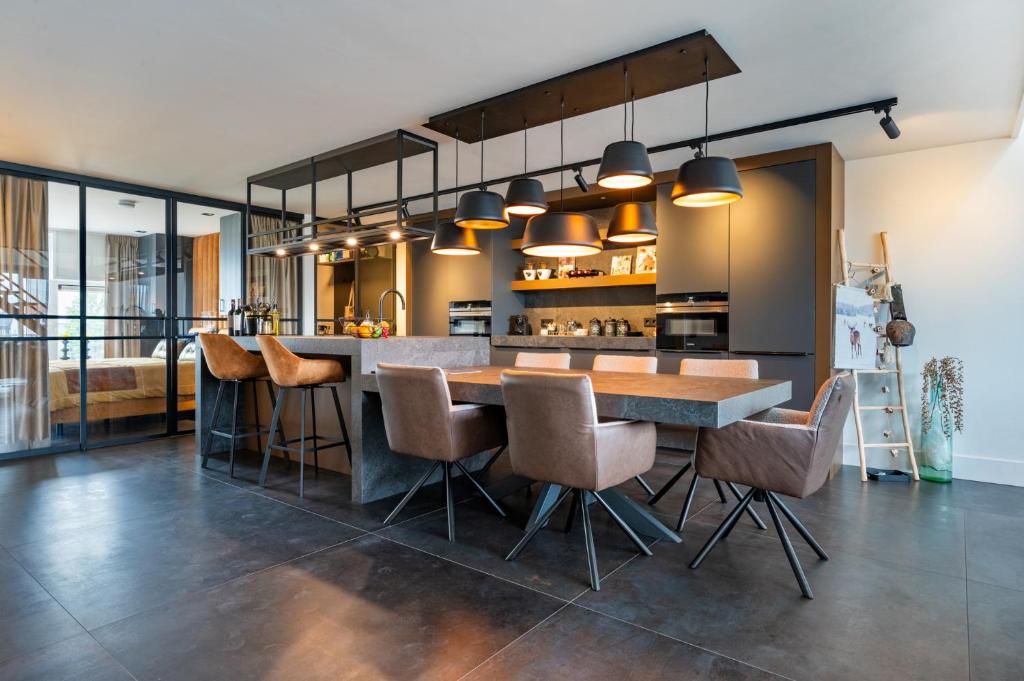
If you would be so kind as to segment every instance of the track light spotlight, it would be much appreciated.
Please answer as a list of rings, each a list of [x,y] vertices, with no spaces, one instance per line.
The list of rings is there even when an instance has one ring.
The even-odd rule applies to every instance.
[[[885,116],[878,122],[887,136],[891,139],[895,139],[899,137],[901,133],[899,128],[893,119],[890,114],[891,107],[885,107],[884,110]]]
[[[581,168],[577,167],[573,168],[574,173],[573,178],[576,183],[582,192],[586,193],[589,192],[589,186],[586,180],[582,174]]]

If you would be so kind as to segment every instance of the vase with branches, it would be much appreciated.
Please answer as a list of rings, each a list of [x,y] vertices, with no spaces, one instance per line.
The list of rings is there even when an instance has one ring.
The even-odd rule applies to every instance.
[[[952,481],[953,435],[964,430],[964,377],[963,362],[959,358],[947,356],[939,359],[933,357],[926,363],[922,372],[921,427],[921,447],[922,465],[920,469],[921,478],[935,482],[948,483]]]

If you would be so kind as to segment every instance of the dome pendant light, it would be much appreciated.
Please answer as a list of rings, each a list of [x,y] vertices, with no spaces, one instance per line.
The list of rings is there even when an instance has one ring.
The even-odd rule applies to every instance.
[[[505,210],[504,198],[499,194],[483,188],[484,170],[484,110],[481,111],[480,144],[480,175],[481,189],[468,192],[462,196],[458,203],[454,221],[457,226],[470,229],[484,229],[488,230],[505,228],[510,223]]]
[[[475,230],[459,228],[452,221],[448,220],[439,224],[434,234],[430,250],[435,254],[442,255],[476,255],[481,252]],[[459,138],[458,131],[456,131],[455,178],[455,187],[459,186]]]
[[[653,182],[653,171],[646,148],[642,143],[626,138],[626,126],[628,98],[628,69],[624,64],[624,101],[623,140],[609,144],[604,150],[597,177],[597,185],[611,189],[622,189],[642,187]]]
[[[560,210],[531,217],[526,224],[522,241],[521,250],[526,255],[549,257],[572,257],[596,254],[604,250],[596,222],[589,214],[564,211],[564,170],[559,169],[560,189]],[[560,127],[560,169],[564,164],[564,98],[561,102]]]
[[[607,240],[615,243],[626,244],[637,244],[651,242],[657,239],[658,233],[654,212],[650,204],[646,202],[638,202],[633,200],[633,191],[630,189],[630,201],[616,205],[607,233]],[[634,138],[635,124],[635,99],[631,99],[632,112],[630,138]]]
[[[505,197],[506,210],[511,215],[519,217],[529,217],[542,214],[548,211],[548,207],[543,186],[539,180],[524,177],[515,179],[510,183]],[[524,119],[524,173],[527,172],[527,124]]]
[[[705,55],[705,84],[706,88],[705,109],[705,137],[703,149],[698,148],[694,158],[681,166],[671,192],[671,199],[674,205],[689,207],[712,207],[732,203],[742,198],[743,193],[735,163],[729,158],[707,156],[708,144],[708,117],[709,85],[708,60]]]

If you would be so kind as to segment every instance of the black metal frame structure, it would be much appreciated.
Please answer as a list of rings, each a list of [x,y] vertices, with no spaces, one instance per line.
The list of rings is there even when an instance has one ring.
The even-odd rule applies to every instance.
[[[186,321],[213,321],[207,318],[178,316],[176,266],[179,259],[177,243],[177,207],[181,202],[237,212],[246,216],[247,211],[276,216],[278,211],[266,208],[178,191],[161,189],[133,183],[0,160],[0,174],[47,182],[55,182],[78,187],[79,215],[78,234],[78,284],[83,300],[78,316],[39,314],[0,314],[3,318],[48,320],[75,319],[79,320],[79,335],[66,339],[62,336],[10,336],[0,338],[0,343],[15,342],[41,342],[71,340],[79,344],[80,405],[78,440],[43,447],[0,454],[0,460],[73,451],[140,442],[188,433],[194,430],[179,428],[177,401],[177,353],[171,352],[166,363],[166,426],[163,432],[92,441],[88,437],[86,362],[88,341],[133,339],[146,340],[163,340],[171,348],[179,339],[190,338],[179,326]],[[164,237],[167,256],[165,317],[88,315],[84,304],[86,268],[87,192],[92,189],[125,193],[164,201]],[[86,322],[91,320],[161,321],[163,329],[159,334],[124,336],[91,336],[86,333]],[[236,246],[243,265],[238,289],[245,291],[246,283],[244,239]],[[301,317],[282,321],[301,324]]]

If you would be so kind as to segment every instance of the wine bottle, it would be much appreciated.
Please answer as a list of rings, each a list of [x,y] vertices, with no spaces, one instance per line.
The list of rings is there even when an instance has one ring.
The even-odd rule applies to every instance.
[[[228,335],[232,336],[236,335],[235,320],[236,310],[235,303],[235,299],[231,299],[230,304],[230,308],[227,314],[227,323]]]

